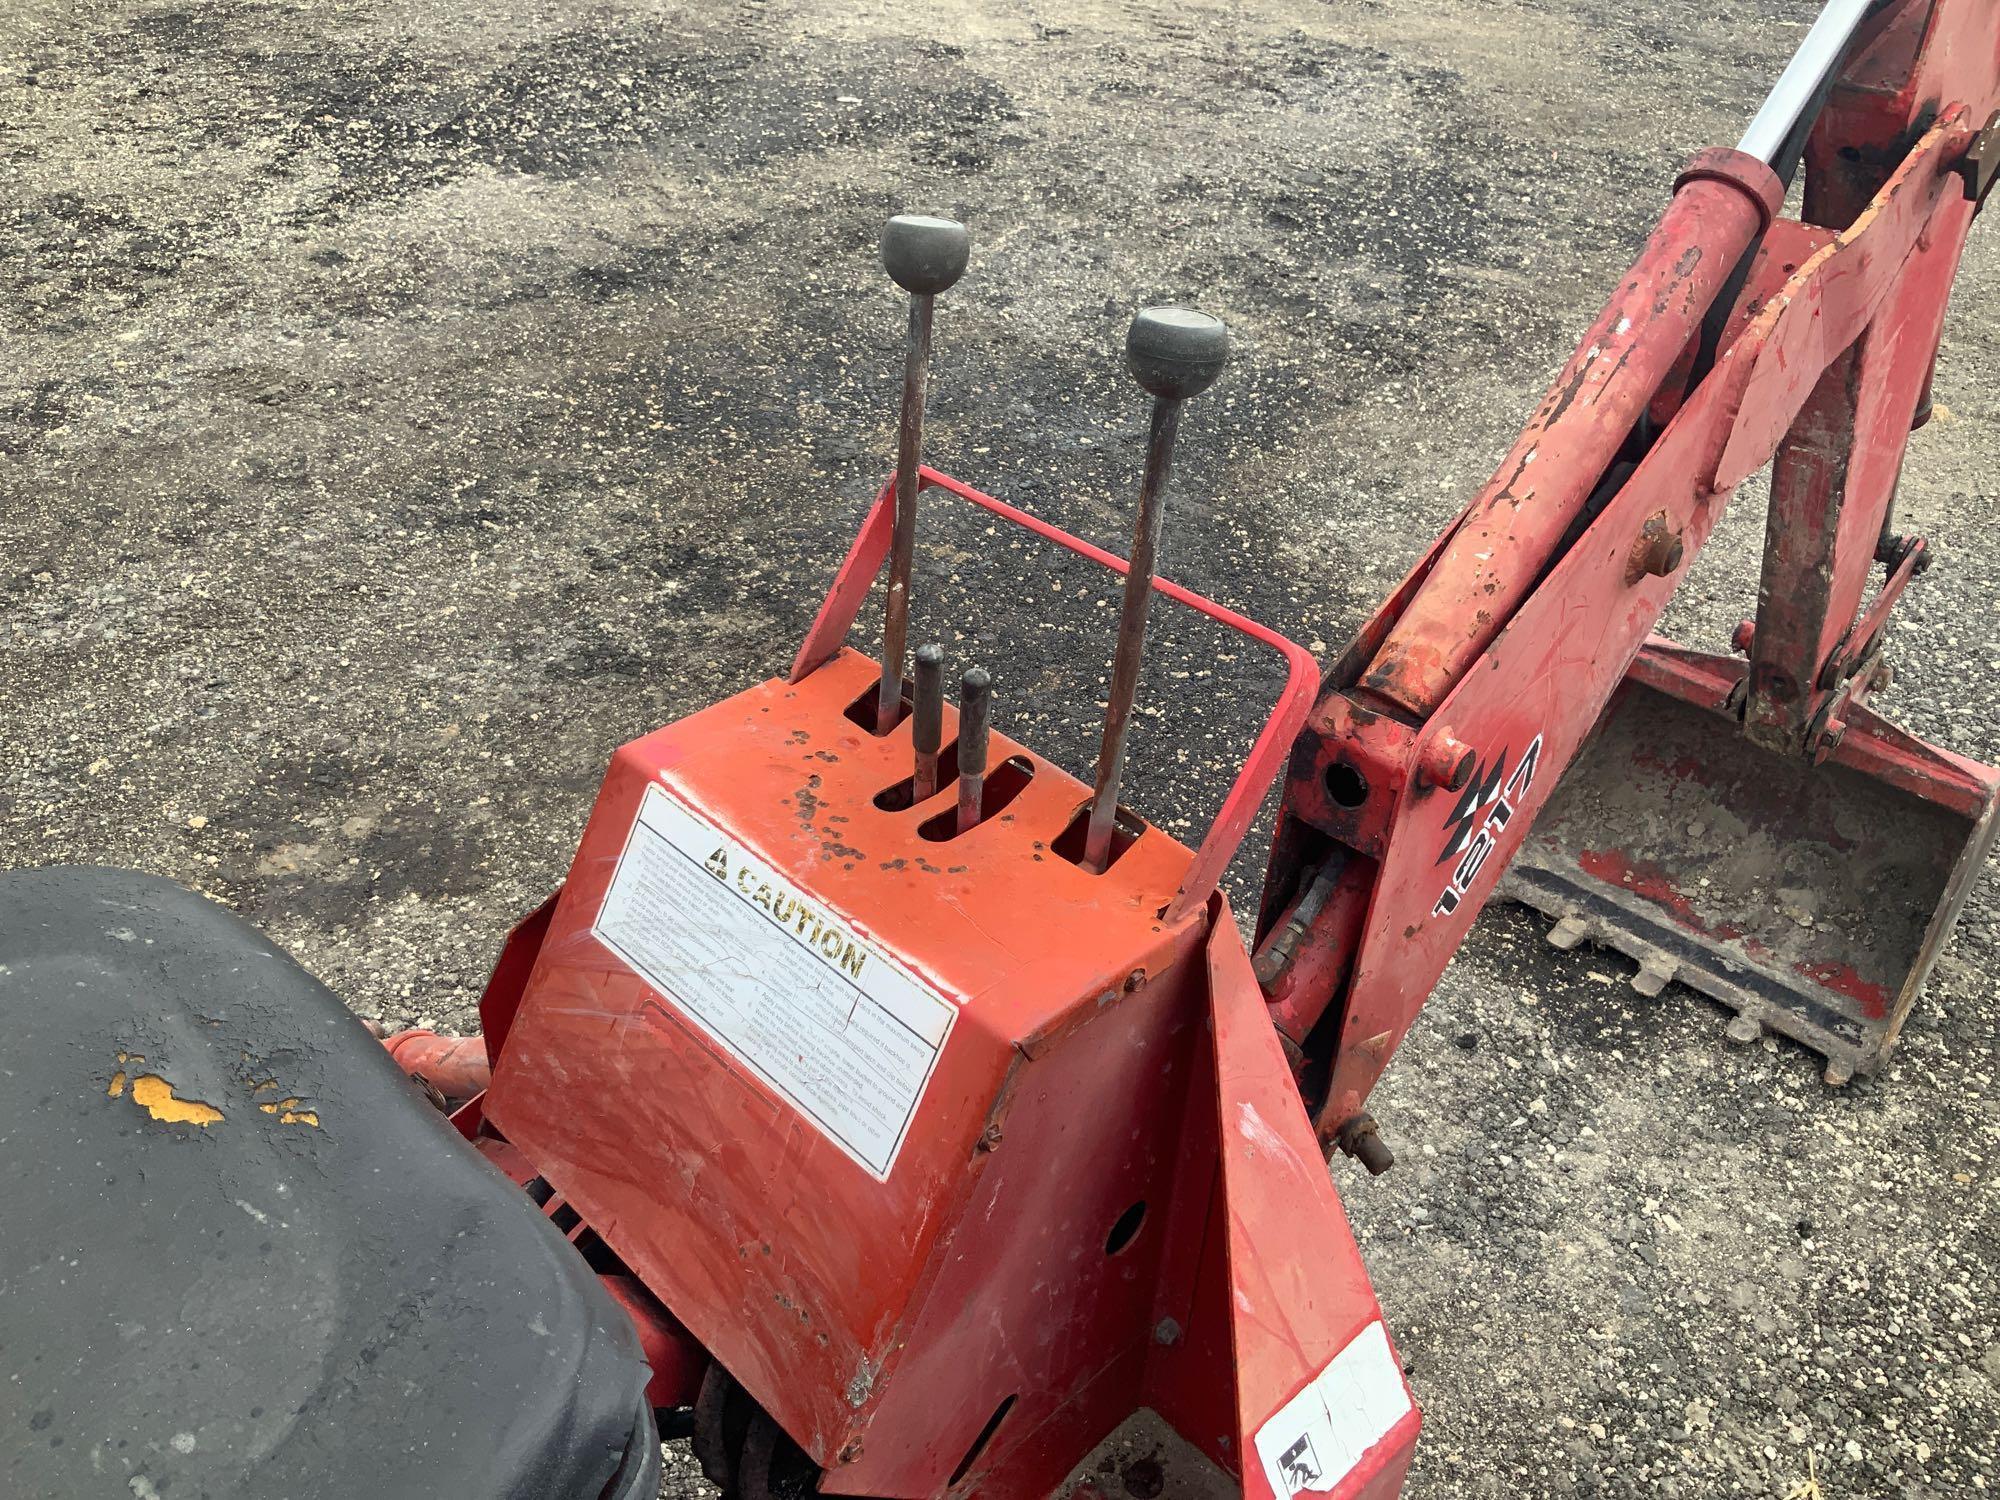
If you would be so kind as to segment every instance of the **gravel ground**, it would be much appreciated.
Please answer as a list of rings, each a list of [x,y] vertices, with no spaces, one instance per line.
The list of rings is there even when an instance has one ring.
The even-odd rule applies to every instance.
[[[1485,474],[1646,230],[1679,161],[1738,130],[1814,7],[1805,0],[1363,0],[708,3],[6,1],[0,9],[0,305],[9,355],[0,379],[0,833],[9,863],[118,862],[193,882],[248,914],[371,1017],[463,1023],[505,926],[559,880],[611,746],[783,667],[889,454],[900,313],[871,259],[882,216],[908,204],[960,212],[975,229],[974,271],[941,310],[932,454],[942,465],[1121,550],[1144,416],[1115,352],[1133,306],[1198,300],[1237,330],[1238,364],[1189,417],[1169,561],[1181,579],[1306,641],[1339,642]],[[1982,883],[1887,1076],[1834,1094],[1794,1048],[1727,1049],[1718,1011],[1682,990],[1640,1002],[1613,956],[1551,953],[1519,910],[1484,917],[1375,1099],[1404,1164],[1380,1182],[1335,1169],[1428,1420],[1410,1495],[1791,1495],[1813,1465],[1824,1497],[1965,1495],[2000,1487],[1995,889]],[[2000,237],[1977,235],[1938,376],[1941,418],[1916,438],[1901,513],[1941,554],[1899,615],[1892,714],[1961,752],[2000,758],[1993,504]],[[994,663],[1013,727],[1079,765],[1107,649],[1103,590],[943,528],[924,557],[932,627]],[[1265,679],[1180,629],[1154,659],[1155,705],[1135,754],[1138,804],[1179,825],[1199,818]],[[1674,607],[1683,638],[1719,645],[1752,596],[1762,519],[1747,495]]]

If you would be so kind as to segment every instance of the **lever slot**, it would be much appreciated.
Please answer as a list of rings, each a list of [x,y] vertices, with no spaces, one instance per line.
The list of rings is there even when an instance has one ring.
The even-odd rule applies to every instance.
[[[877,685],[871,685],[844,709],[844,717],[871,735],[879,738],[891,733],[912,714],[911,690],[906,682],[901,698],[897,701],[895,718],[884,728],[878,728],[879,691]]]
[[[1034,776],[1034,765],[1026,756],[1014,755],[987,774],[981,795],[979,824],[983,824],[999,814],[1027,788]],[[958,836],[958,814],[955,804],[927,819],[919,828],[919,836],[929,842],[948,842]],[[956,785],[956,746],[948,746],[941,755],[941,786],[947,784],[944,775],[944,757],[950,757],[953,776],[948,784]]]
[[[1088,834],[1093,804],[1087,803],[1077,811],[1063,831],[1049,846],[1056,855],[1092,874],[1101,874],[1109,870],[1119,859],[1147,830],[1148,825],[1122,803],[1117,807],[1105,857],[1100,866],[1086,860]]]
[[[879,810],[892,813],[904,812],[917,805],[913,799],[915,777],[907,776],[878,792],[873,799],[873,805]],[[957,780],[957,746],[954,740],[941,745],[938,758],[936,790],[922,804],[929,805],[945,792],[954,788]],[[872,690],[860,702],[871,714],[876,701]]]

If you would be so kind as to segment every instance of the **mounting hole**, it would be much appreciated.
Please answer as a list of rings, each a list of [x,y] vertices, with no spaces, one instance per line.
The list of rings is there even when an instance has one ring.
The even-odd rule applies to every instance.
[[[1115,1256],[1128,1247],[1136,1237],[1144,1221],[1147,1205],[1143,1199],[1129,1206],[1113,1224],[1105,1242],[1105,1255]]]
[[[1369,792],[1368,782],[1361,772],[1352,765],[1342,762],[1331,766],[1326,770],[1324,778],[1327,791],[1331,799],[1337,806],[1348,809],[1358,808],[1366,802]]]

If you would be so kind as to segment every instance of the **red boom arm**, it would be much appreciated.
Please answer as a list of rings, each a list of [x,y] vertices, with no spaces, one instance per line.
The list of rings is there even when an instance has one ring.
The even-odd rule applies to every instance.
[[[1702,152],[1682,177],[1660,226],[1495,476],[1367,624],[1338,664],[1294,749],[1261,912],[1256,970],[1325,1142],[1386,1165],[1363,1103],[1534,820],[1622,681],[1737,485],[1776,457],[1764,600],[1741,704],[1753,739],[1821,757],[1838,751],[1843,713],[1857,713],[1885,607],[1922,558],[1896,538],[1881,543],[1909,429],[1922,416],[1943,313],[1969,224],[1990,181],[1994,110],[2000,102],[2000,38],[1984,0],[1903,0],[1879,10],[1860,35],[1806,148],[1805,222],[1776,218],[1783,187],[1764,162],[1735,151]],[[1891,570],[1878,606],[1855,617],[1878,552]]]

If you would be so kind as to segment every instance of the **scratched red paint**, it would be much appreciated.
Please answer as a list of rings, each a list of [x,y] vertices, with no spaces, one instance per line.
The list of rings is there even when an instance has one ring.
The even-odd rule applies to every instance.
[[[1685,927],[1705,935],[1725,940],[1738,940],[1744,937],[1743,930],[1728,924],[1708,924],[1698,916],[1688,898],[1681,894],[1665,871],[1656,865],[1634,863],[1621,851],[1584,850],[1579,853],[1579,865],[1593,878],[1629,891],[1665,909]],[[1750,939],[1749,947],[1762,947]]]
[[[1800,962],[1794,966],[1794,972],[1856,1000],[1867,1019],[1880,1020],[1886,1015],[1890,998],[1889,992],[1885,987],[1867,980],[1848,964],[1837,962]]]

